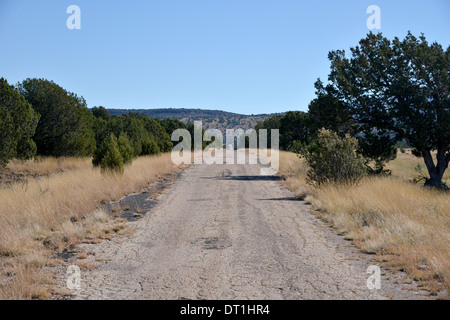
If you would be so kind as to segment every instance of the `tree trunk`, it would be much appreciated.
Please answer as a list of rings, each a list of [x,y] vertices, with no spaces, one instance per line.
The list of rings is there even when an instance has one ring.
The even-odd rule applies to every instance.
[[[430,178],[426,180],[425,185],[432,187],[443,187],[442,178],[446,169],[448,168],[450,157],[449,155],[445,155],[445,148],[439,148],[437,154],[437,164],[434,163],[433,158],[431,154],[431,150],[423,150],[422,153]]]

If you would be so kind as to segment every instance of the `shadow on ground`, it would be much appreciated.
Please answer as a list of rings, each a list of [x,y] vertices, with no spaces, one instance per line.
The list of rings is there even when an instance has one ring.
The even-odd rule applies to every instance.
[[[282,198],[275,198],[261,199],[257,199],[255,200],[264,201],[303,201],[303,199],[296,197],[284,197]]]
[[[218,180],[237,181],[280,181],[285,179],[281,176],[270,176],[256,175],[250,176],[252,175],[246,176],[229,176],[209,177],[202,177],[202,179]]]

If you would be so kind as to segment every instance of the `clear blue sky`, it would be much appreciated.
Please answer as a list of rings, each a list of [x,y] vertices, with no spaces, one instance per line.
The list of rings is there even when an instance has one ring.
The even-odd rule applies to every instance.
[[[328,51],[335,49],[346,49],[353,46],[370,31],[366,28],[367,6],[374,4],[381,8],[382,33],[389,38],[396,36],[403,38],[410,29],[416,36],[423,32],[430,42],[436,41],[447,47],[450,43],[450,0],[411,1],[401,0],[317,0],[313,1],[285,0],[133,0],[126,1],[106,0],[0,0],[0,77],[5,77],[12,85],[29,77],[47,78],[56,82],[66,89],[85,97],[89,107],[102,105],[108,108],[159,108],[174,107],[216,109],[247,114],[280,112],[290,110],[306,110],[310,100],[314,98],[314,82],[319,76],[325,81],[329,70]],[[67,6],[77,4],[81,9],[81,30],[69,30],[66,26]]]

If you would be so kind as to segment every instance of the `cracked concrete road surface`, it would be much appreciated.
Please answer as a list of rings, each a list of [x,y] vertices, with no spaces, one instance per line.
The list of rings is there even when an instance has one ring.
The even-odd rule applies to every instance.
[[[309,207],[297,199],[273,177],[260,175],[260,165],[195,165],[185,171],[181,179],[177,182],[159,198],[159,203],[143,219],[129,223],[137,231],[130,237],[118,242],[108,241],[95,245],[82,245],[87,250],[92,250],[105,261],[95,270],[82,272],[82,289],[73,297],[77,299],[273,299],[418,299],[424,298],[416,291],[396,281],[396,276],[383,272],[380,290],[369,290],[367,286],[369,258],[361,258],[361,253],[333,232],[309,212]]]

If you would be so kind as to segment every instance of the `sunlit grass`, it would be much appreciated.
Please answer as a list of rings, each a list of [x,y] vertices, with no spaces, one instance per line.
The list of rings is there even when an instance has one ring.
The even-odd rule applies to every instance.
[[[27,184],[19,183],[0,187],[0,298],[5,299],[12,298],[23,299],[32,298],[36,295],[42,297],[46,289],[34,282],[36,272],[44,265],[51,262],[48,258],[53,250],[60,250],[77,243],[86,237],[101,238],[105,230],[115,223],[108,215],[98,209],[100,204],[119,199],[123,196],[135,192],[153,182],[158,181],[158,176],[171,172],[175,168],[170,159],[170,153],[159,156],[151,156],[138,158],[126,168],[123,176],[100,173],[100,169],[91,167],[90,159],[54,159],[48,158],[36,163],[30,162],[26,163],[14,162],[8,167],[12,170],[28,170],[36,174],[48,174],[56,171],[64,173],[36,178],[29,177]]]
[[[450,289],[450,193],[427,188],[411,182],[418,174],[415,168],[422,161],[408,153],[399,153],[398,159],[390,163],[388,168],[392,170],[392,177],[366,177],[356,186],[329,185],[316,189],[311,188],[305,181],[307,165],[293,153],[280,153],[281,173],[287,175],[286,186],[300,196],[306,196],[306,201],[310,203],[318,216],[334,226],[339,233],[343,233],[365,252],[378,254],[381,260],[387,260],[386,265],[395,269],[405,269],[415,280],[424,280],[431,293],[436,293],[443,288]],[[450,176],[447,172],[446,179]]]

